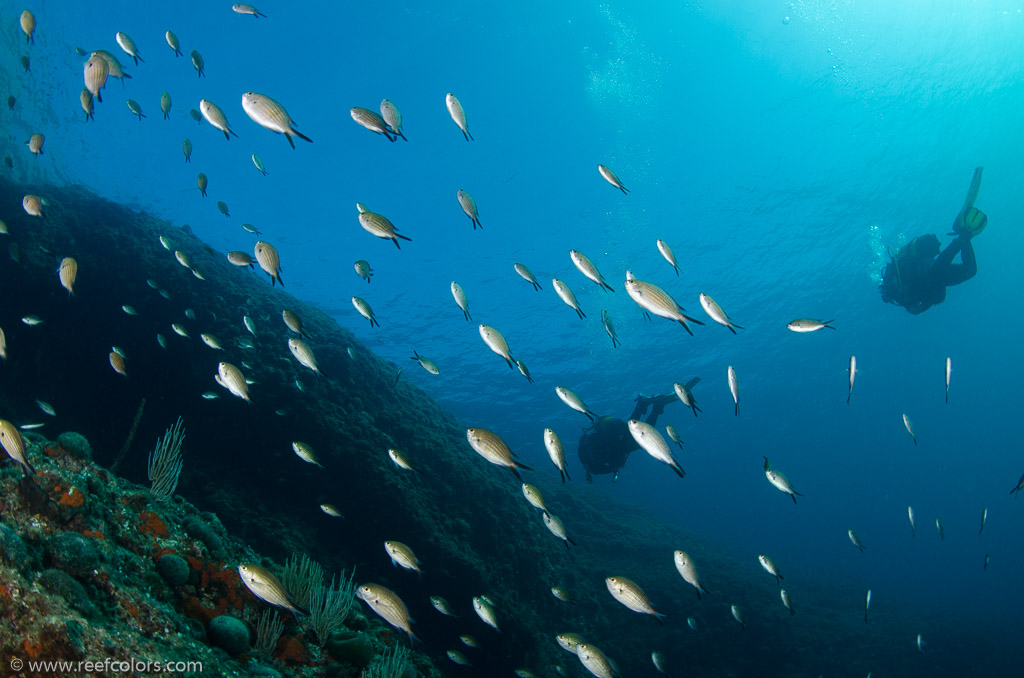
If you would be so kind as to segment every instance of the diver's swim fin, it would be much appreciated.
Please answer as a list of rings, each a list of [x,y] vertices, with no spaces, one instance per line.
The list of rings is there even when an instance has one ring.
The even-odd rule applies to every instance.
[[[975,237],[981,233],[987,225],[987,215],[977,208],[971,207],[966,213],[962,222],[961,231],[956,231],[947,235],[957,235],[964,234],[971,238]]]
[[[972,229],[966,225],[972,211],[978,195],[982,178],[983,167],[979,167],[975,169],[970,186],[963,205],[954,222],[954,233],[949,235],[959,234],[960,228],[966,228],[970,237],[980,232],[980,228],[976,233],[972,233]]]

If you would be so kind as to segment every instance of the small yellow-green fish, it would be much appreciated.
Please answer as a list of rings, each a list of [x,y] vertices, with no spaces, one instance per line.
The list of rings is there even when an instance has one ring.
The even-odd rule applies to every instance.
[[[472,135],[468,129],[468,125],[465,111],[460,101],[450,92],[446,94],[446,106],[452,119],[462,132],[466,141],[474,140]]]
[[[282,312],[282,317],[284,322],[288,329],[303,337],[308,338],[308,335],[304,332],[302,322],[298,315],[294,312],[285,308]]]
[[[127,305],[122,305],[122,309],[125,314],[132,316],[138,315],[137,310],[133,306]]]
[[[644,591],[634,582],[627,578],[620,576],[613,576],[605,578],[606,585],[612,597],[629,609],[635,612],[654,616],[659,622],[665,615],[656,611]]]
[[[470,662],[467,659],[464,654],[457,650],[452,649],[446,652],[447,657],[454,663],[458,665],[467,666],[471,666]]]
[[[391,559],[393,565],[400,566],[405,569],[422,573],[419,561],[410,547],[398,541],[385,541],[385,547],[386,551]]]
[[[257,241],[255,248],[255,257],[260,266],[272,279],[272,288],[276,282],[284,286],[284,284],[280,274],[281,268],[278,252],[272,245],[263,241]]]
[[[359,314],[369,320],[371,327],[375,326],[380,327],[380,325],[376,318],[370,305],[363,299],[361,297],[353,296],[351,300],[353,305]]]
[[[856,357],[851,355],[848,368],[849,378],[849,388],[847,402],[848,405],[852,396],[852,391],[854,384],[857,369],[856,366]]]
[[[979,535],[981,535],[985,527],[987,520],[988,513],[988,509],[984,508],[981,518],[980,526],[979,531]]]
[[[943,524],[940,518],[936,518],[935,523],[938,532],[940,536],[940,540],[944,540],[944,535],[945,537]]]
[[[25,455],[25,444],[21,433],[13,424],[6,420],[0,419],[0,443],[10,458],[22,465],[27,473],[34,474],[34,470],[28,462]]]
[[[475,637],[467,634],[464,634],[459,637],[461,642],[468,647],[474,648],[479,647],[479,643]]]
[[[666,260],[674,269],[677,276],[679,275],[679,268],[674,254],[672,250],[666,242],[660,239],[658,239],[656,243],[659,251]]]
[[[268,173],[261,158],[255,152],[251,156],[251,160],[256,168],[262,175],[266,176]]]
[[[793,489],[787,477],[780,472],[776,471],[770,467],[770,463],[767,457],[764,457],[764,469],[766,477],[772,485],[781,491],[790,495],[794,503],[797,503],[796,496],[804,496]]]
[[[163,119],[169,119],[169,114],[171,107],[171,98],[168,92],[164,91],[161,95],[160,100],[160,107],[163,114]]]
[[[515,364],[518,369],[523,376],[527,379],[529,383],[535,383],[531,376],[529,370],[523,361],[519,360],[514,360]]]
[[[389,458],[400,468],[418,473],[420,472],[418,468],[413,465],[408,459],[404,452],[394,448],[389,448],[388,451]]]
[[[242,95],[242,108],[250,118],[259,125],[273,132],[284,134],[286,139],[293,149],[295,148],[293,137],[298,137],[308,142],[313,142],[310,138],[295,129],[296,124],[284,107],[280,103],[266,95],[253,92],[248,92]]]
[[[410,358],[417,361],[424,370],[433,375],[439,375],[440,372],[438,367],[433,360],[420,355],[414,350],[414,356]]]
[[[202,78],[205,74],[204,67],[204,60],[200,53],[196,50],[192,50],[190,55],[192,64],[197,71],[198,77]]]
[[[33,133],[26,143],[31,153],[37,155],[43,154],[43,147],[45,140],[45,136],[41,133]]]
[[[851,542],[863,553],[866,548],[857,534],[852,528],[848,532],[848,536]]]
[[[223,350],[222,344],[221,344],[219,339],[216,336],[209,333],[201,333],[200,337],[204,344],[205,344],[212,349],[217,350]]]
[[[248,394],[248,384],[244,376],[240,370],[232,364],[225,362],[218,363],[218,372],[215,378],[218,384],[226,389],[237,397],[244,400],[248,403],[252,402]]]
[[[667,661],[664,654],[659,651],[652,651],[651,656],[652,662],[658,671],[663,674],[668,675],[667,666]]]
[[[86,123],[90,120],[94,120],[94,112],[93,95],[87,88],[83,88],[80,94],[80,104],[86,116]]]
[[[497,631],[500,632],[495,611],[493,606],[485,596],[475,596],[472,600],[474,610],[480,619]]]
[[[865,603],[865,614],[864,618],[866,624],[868,620],[868,613],[870,608],[872,596],[872,590],[868,589],[866,594]]]
[[[914,511],[912,506],[908,506],[907,509],[908,517],[912,530],[912,538],[916,537],[916,524]],[[1021,479],[1024,480],[1024,477]]]
[[[230,217],[229,210],[227,204],[223,201],[217,201],[216,205],[219,211],[226,217]]]
[[[527,501],[534,507],[543,511],[547,511],[543,495],[537,487],[523,482],[522,487],[522,492]]]
[[[361,107],[352,107],[350,110],[350,115],[354,121],[362,127],[371,131],[379,135],[384,135],[389,141],[394,142],[396,138],[382,116],[371,110]]]
[[[780,596],[782,601],[784,605],[789,611],[791,616],[796,614],[791,602],[791,600],[788,591],[785,589],[780,589]]]
[[[598,170],[601,176],[609,183],[622,191],[624,195],[629,193],[629,189],[625,188],[624,186],[614,172],[602,164],[598,164]]]
[[[254,338],[256,335],[255,324],[252,318],[247,315],[243,315],[243,323],[246,328]]]
[[[157,333],[156,338],[158,343],[163,349],[167,350],[167,344],[166,339],[163,334]]]
[[[292,441],[292,448],[294,452],[299,458],[308,463],[315,465],[320,468],[324,467],[319,461],[312,447],[307,443],[299,441]]]
[[[20,62],[23,68],[26,73],[30,72],[30,59],[27,55],[23,55],[25,56],[20,57]]]
[[[185,138],[183,142],[183,150],[185,158],[185,162],[189,163],[191,158],[191,154],[193,149],[193,145],[189,138]],[[205,197],[205,191],[204,194]]]
[[[9,233],[8,228],[6,224],[3,220],[0,220],[0,235],[6,235]]]
[[[137,47],[131,37],[122,32],[117,32],[115,37],[116,41],[123,51],[133,58],[136,67],[140,61],[145,62],[138,53]]]
[[[380,105],[380,114],[389,127],[392,133],[402,138],[407,141],[402,129],[402,116],[397,106],[388,99],[383,99]]]
[[[738,606],[733,603],[730,607],[731,613],[733,617],[737,622],[741,624],[741,628],[745,631],[745,623],[742,612]]]
[[[36,26],[36,20],[33,13],[29,10],[25,9],[20,16],[20,25],[23,32],[26,36],[26,43],[34,43],[34,33]]]
[[[321,510],[326,514],[333,517],[343,517],[342,513],[333,505],[328,503],[324,503],[320,505]]]
[[[204,118],[215,128],[223,132],[227,140],[230,140],[230,135],[238,136],[230,127],[229,123],[223,111],[215,104],[203,98],[200,102],[200,110]],[[193,56],[197,53],[193,51]]]
[[[6,360],[8,358],[8,354],[5,334],[2,328],[0,328],[0,359]]]
[[[561,648],[573,654],[577,654],[578,647],[586,643],[584,639],[580,634],[572,633],[561,633],[556,635],[556,640]]]
[[[446,616],[457,617],[449,603],[443,597],[437,596],[431,596],[430,601],[432,605],[437,611]]]
[[[127,376],[126,371],[125,358],[119,353],[113,351],[109,353],[108,358],[111,366],[115,371],[123,376]]]
[[[290,610],[295,614],[301,611],[292,604],[285,588],[275,575],[259,565],[253,564],[239,564],[238,571],[241,579],[245,586],[257,597],[270,604]]]
[[[569,537],[562,521],[556,516],[545,510],[542,514],[543,521],[545,525],[552,534],[562,540],[567,550],[570,544],[577,545],[573,538]]]
[[[418,640],[411,628],[412,619],[403,601],[392,591],[383,586],[376,584],[364,584],[357,589],[356,596],[362,600],[377,614],[394,627],[407,633],[411,641]]]
[[[34,315],[27,315],[21,319],[24,324],[31,327],[36,326],[43,324],[44,320],[38,316]]]
[[[544,428],[544,441],[545,447],[553,464],[559,469],[563,484],[567,479],[572,480],[569,476],[563,444],[557,434],[550,428]]]
[[[540,291],[542,287],[528,267],[520,263],[515,263],[514,268],[517,273],[534,287],[535,291]]]
[[[514,369],[514,365],[515,359],[511,356],[509,346],[503,335],[496,329],[487,325],[480,324],[478,328],[480,336],[488,347],[495,353],[505,359],[510,369]]]
[[[371,282],[370,278],[374,275],[373,270],[366,260],[357,260],[354,264],[355,271],[358,275],[369,283]]]
[[[600,649],[593,645],[582,643],[576,647],[576,653],[584,667],[592,674],[598,678],[618,678],[620,674],[611,661]]]
[[[400,249],[399,238],[411,242],[411,238],[398,233],[396,228],[385,216],[372,212],[366,211],[359,213],[358,219],[362,228],[373,235],[379,238],[392,240],[398,249]]]
[[[266,17],[266,15],[250,4],[240,3],[236,3],[232,5],[232,9],[235,13],[243,15],[249,15],[255,18]]]
[[[197,176],[197,184],[201,192],[202,197],[206,197],[207,195],[208,179],[206,174],[201,172]]]
[[[189,110],[189,116],[199,124],[201,124],[202,116],[199,110],[193,108]]]
[[[836,330],[831,324],[834,320],[823,321],[811,319],[796,319],[787,324],[787,328],[792,331],[798,333],[805,333],[814,332],[824,328]]]
[[[696,589],[698,600],[700,600],[702,592],[706,594],[708,593],[707,589],[703,587],[700,581],[696,567],[691,557],[685,552],[677,549],[674,553],[674,563],[679,573],[685,581]]]
[[[550,588],[552,595],[557,599],[563,602],[565,602],[571,605],[575,605],[575,603],[572,599],[568,592],[562,587],[555,586]]]
[[[759,555],[758,558],[759,562],[763,569],[771,575],[776,576],[777,584],[781,583],[782,576],[779,572],[777,567],[772,560],[772,559],[765,555]]]
[[[299,363],[305,367],[313,371],[318,377],[322,375],[322,371],[319,368],[312,350],[305,342],[298,338],[288,338],[288,348]]]
[[[77,277],[78,265],[76,259],[69,257],[65,257],[61,262],[58,271],[60,283],[69,293],[69,297],[74,294],[74,284]]]
[[[666,425],[666,432],[670,439],[678,445],[682,449],[684,444],[679,434],[673,425]]]
[[[241,226],[243,230],[250,233],[258,235],[263,234],[255,226],[251,224],[243,223]]]
[[[503,440],[496,434],[488,430],[480,428],[468,428],[466,433],[469,444],[478,454],[492,464],[508,468],[521,481],[518,469],[533,470],[532,468],[523,464],[516,459],[514,454]]]
[[[176,57],[182,56],[182,52],[180,49],[180,43],[178,38],[175,33],[168,29],[165,33],[165,38],[168,45],[174,52]]]

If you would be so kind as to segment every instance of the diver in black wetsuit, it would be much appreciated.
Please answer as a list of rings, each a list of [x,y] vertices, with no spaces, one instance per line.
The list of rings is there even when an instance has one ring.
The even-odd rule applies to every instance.
[[[940,243],[937,236],[930,234],[918,237],[900,249],[892,258],[883,270],[880,291],[883,301],[902,306],[911,314],[918,314],[945,300],[946,287],[963,283],[977,274],[977,263],[971,239],[983,231],[987,223],[987,216],[973,206],[980,187],[982,168],[977,168],[965,203],[954,222],[952,235],[958,235],[957,239],[940,252]],[[954,264],[953,260],[959,252],[961,259],[961,264]]]
[[[593,482],[592,475],[614,474],[613,480],[617,480],[620,471],[631,453],[640,448],[630,433],[626,421],[608,416],[597,418],[591,428],[585,430],[578,447],[578,456],[587,473],[587,483]],[[655,426],[658,418],[667,404],[679,400],[674,394],[649,397],[641,395],[636,398],[636,406],[628,419],[638,419],[650,408],[646,423]]]

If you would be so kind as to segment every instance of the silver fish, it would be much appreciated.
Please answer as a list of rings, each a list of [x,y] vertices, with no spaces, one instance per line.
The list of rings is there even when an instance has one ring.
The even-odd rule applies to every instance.
[[[543,495],[537,487],[523,482],[522,487],[522,492],[527,501],[534,507],[543,511],[547,511]]]
[[[375,317],[374,313],[368,302],[360,297],[354,295],[351,299],[353,305],[360,315],[369,320],[371,328],[374,326],[380,327],[380,324]]]
[[[397,232],[398,229],[384,216],[373,212],[366,211],[359,213],[358,219],[362,228],[373,235],[380,238],[392,240],[397,248],[400,249],[399,239],[410,241],[412,239]]]
[[[402,568],[422,573],[419,561],[410,547],[398,541],[385,541],[385,547],[386,551],[391,559],[393,565],[401,566]]]
[[[388,451],[389,458],[400,468],[418,473],[420,472],[418,468],[414,466],[403,452],[394,448],[389,448]]]
[[[704,293],[700,293],[699,298],[702,307],[711,319],[720,324],[726,327],[735,335],[737,329],[745,329],[737,324],[730,319],[728,315],[714,299]]]
[[[654,609],[647,595],[636,583],[627,578],[620,576],[606,577],[605,583],[612,597],[632,611],[653,616],[660,621],[665,615]]]
[[[468,218],[472,221],[474,231],[478,227],[483,228],[479,218],[479,211],[475,199],[466,191],[462,189],[458,189],[457,194],[457,199],[462,209]]]
[[[36,26],[36,19],[34,15],[31,11],[26,9],[20,15],[19,19],[21,28],[26,37],[26,44],[30,43],[34,44],[34,33]]]
[[[514,268],[517,273],[534,287],[535,291],[540,291],[542,287],[528,267],[520,263],[515,263]]]
[[[529,370],[523,361],[519,360],[514,360],[515,364],[518,369],[523,376],[527,379],[529,383],[534,383],[534,380],[533,380]]]
[[[203,98],[200,102],[200,110],[202,115],[208,122],[212,126],[224,133],[226,139],[229,140],[231,135],[238,136],[231,128],[224,112],[215,104]],[[193,59],[198,53],[193,51]]]
[[[164,91],[161,95],[160,100],[160,107],[163,114],[163,119],[169,119],[169,114],[171,107],[171,98],[168,92]]]
[[[332,517],[337,517],[342,518],[343,516],[339,510],[333,505],[328,503],[324,503],[320,505],[321,510],[326,514]]]
[[[575,604],[568,593],[564,588],[557,586],[550,588],[552,595],[559,600],[571,604]]]
[[[272,287],[277,282],[284,286],[280,273],[281,267],[278,253],[275,247],[263,241],[257,241],[254,250],[255,257],[260,266],[272,279]]]
[[[445,653],[451,661],[456,664],[464,666],[471,666],[471,665],[467,658],[460,651],[456,650],[449,650]]]
[[[576,250],[570,250],[570,257],[572,262],[579,271],[587,278],[604,289],[609,291],[614,292],[614,288],[607,283],[596,266],[587,256]]]
[[[629,189],[625,188],[624,186],[614,172],[602,164],[598,164],[598,170],[601,176],[609,183],[622,191],[624,195],[629,193]]]
[[[913,441],[915,446],[917,446],[917,440],[914,431],[912,422],[909,419],[907,414],[903,412],[902,418],[905,428],[911,437]]]
[[[122,305],[122,309],[125,314],[132,316],[138,315],[137,310],[133,306],[129,305]]]
[[[419,640],[411,628],[412,619],[404,603],[397,594],[383,586],[376,584],[364,584],[357,589],[356,596],[365,602],[377,614],[394,627],[407,633],[411,640]]]
[[[617,678],[620,674],[614,667],[610,659],[599,649],[595,646],[587,644],[579,644],[576,649],[576,653],[584,667],[592,674],[598,678]]]
[[[131,99],[127,99],[126,102],[127,106],[132,114],[136,115],[141,122],[141,118],[147,117],[142,112],[141,105],[136,101]]]
[[[432,605],[437,611],[446,616],[457,617],[449,603],[443,597],[437,596],[431,596],[430,601]]]
[[[565,454],[563,445],[557,434],[550,428],[544,428],[544,444],[552,463],[559,469],[562,482],[564,483],[567,479],[571,480],[568,472]]]
[[[22,465],[27,474],[35,474],[34,470],[27,460],[25,455],[26,447],[21,433],[13,424],[6,420],[0,419],[0,446],[2,446],[10,458]]]
[[[741,628],[745,631],[745,623],[742,612],[737,605],[733,604],[730,608],[732,616],[737,622],[741,624]]]
[[[243,399],[248,403],[252,402],[248,394],[248,385],[244,376],[240,370],[232,364],[225,362],[218,363],[218,372],[215,378],[217,383],[237,397]]]
[[[469,303],[465,291],[460,284],[455,281],[452,281],[450,287],[451,287],[451,291],[456,303],[464,313],[465,320],[471,321],[472,319],[468,309],[469,307]]]
[[[625,285],[627,292],[633,301],[643,309],[660,317],[679,322],[689,334],[694,335],[688,323],[703,325],[703,322],[684,314],[685,309],[678,304],[666,291],[655,285],[636,279],[631,271],[627,271]]]
[[[182,52],[180,49],[180,43],[178,38],[175,33],[168,29],[165,33],[165,38],[168,45],[174,52],[176,57],[182,56]]]
[[[35,402],[40,409],[46,414],[50,416],[57,416],[54,407],[48,402],[37,399]]]
[[[205,74],[205,66],[203,56],[196,50],[192,50],[190,56],[193,67],[197,70],[197,77],[203,77]]]
[[[851,528],[848,532],[848,536],[851,542],[863,553],[866,547],[863,544],[856,532]]]
[[[43,154],[43,145],[46,137],[41,133],[33,133],[26,143],[31,153],[37,155]]]
[[[797,503],[796,496],[804,496],[793,489],[788,479],[784,474],[771,469],[768,458],[764,456],[764,468],[765,474],[770,483],[779,490],[790,495],[795,505]]]
[[[497,631],[500,632],[494,607],[482,596],[477,596],[472,599],[473,608],[480,619]]]
[[[305,333],[301,319],[296,313],[285,308],[282,312],[282,318],[288,329],[303,337],[308,338],[308,334]]]
[[[86,117],[86,123],[90,120],[95,120],[94,113],[93,95],[88,88],[83,88],[80,94],[80,103]]]
[[[358,275],[369,283],[372,281],[370,279],[374,274],[373,270],[366,260],[359,260],[353,263],[355,271]]]
[[[402,129],[402,116],[397,106],[388,99],[383,99],[380,105],[380,112],[381,116],[387,124],[393,134],[395,134],[407,141]]]
[[[824,328],[837,329],[831,325],[835,320],[822,321],[811,319],[796,319],[787,324],[787,328],[792,331],[798,333],[805,333],[814,332]]]
[[[251,156],[251,160],[256,168],[262,175],[266,176],[268,173],[262,160],[255,152]]]
[[[659,251],[666,260],[674,269],[677,276],[679,275],[679,268],[674,254],[672,250],[666,242],[660,239],[658,239],[656,243]]]
[[[61,262],[58,271],[60,283],[68,292],[69,298],[74,292],[73,288],[77,277],[78,267],[77,261],[73,258],[69,257],[65,257]]]
[[[658,671],[663,674],[668,674],[667,667],[667,663],[664,653],[657,651],[652,651],[651,656],[652,662]]]
[[[944,532],[944,527],[941,518],[936,518],[935,523],[938,532],[940,536],[940,540],[944,540],[945,533]]]
[[[988,509],[986,507],[982,513],[980,526],[979,531],[979,535],[981,535],[985,527],[987,520],[988,513]]]
[[[516,459],[514,454],[507,445],[497,434],[482,428],[468,428],[466,432],[468,443],[479,455],[492,464],[508,468],[521,481],[518,469],[533,470],[532,468],[523,464]]]
[[[765,555],[759,555],[758,558],[760,564],[765,571],[774,576],[779,585],[784,577],[779,573],[778,569],[772,560],[772,559]]]
[[[291,443],[294,454],[307,463],[313,464],[322,469],[323,465],[319,461],[312,447],[307,443],[300,441],[294,441]]]
[[[206,400],[210,400],[217,399],[220,397],[217,393],[211,391],[207,391],[202,394],[202,398]]]
[[[734,369],[731,365],[728,366],[727,375],[729,388],[734,402],[734,415],[738,416],[739,412],[739,394],[738,379]]]
[[[951,364],[951,358],[947,357],[945,361],[945,401],[948,405],[949,395],[949,390],[951,373],[952,369]]]
[[[136,66],[138,65],[140,61],[144,62],[138,52],[138,50],[132,38],[123,32],[117,32],[115,36],[116,42],[127,54],[133,58]]]
[[[515,360],[511,355],[509,346],[503,335],[496,329],[487,325],[481,324],[478,327],[479,333],[486,345],[496,354],[504,358],[510,369],[514,369],[514,364]]]
[[[253,564],[240,564],[238,568],[239,575],[244,585],[257,597],[270,604],[290,610],[295,614],[301,611],[293,605],[289,598],[287,591],[277,577],[263,567]]]
[[[242,251],[232,251],[227,253],[227,258],[230,263],[236,266],[254,268],[255,259],[247,253]]]
[[[312,350],[305,342],[298,338],[293,337],[288,339],[288,345],[289,349],[298,362],[305,367],[311,370],[319,377],[323,374],[319,368]]]
[[[418,352],[414,351],[414,355],[411,359],[417,361],[424,370],[431,374],[436,375],[440,374],[439,368],[434,361],[418,354]]]
[[[572,409],[583,414],[588,417],[591,421],[595,421],[597,416],[582,400],[574,391],[562,386],[556,386],[555,391],[560,400]]]
[[[868,612],[870,608],[872,597],[872,590],[868,589],[866,594],[865,603],[865,616],[864,614],[865,624],[868,620]]]
[[[468,129],[468,125],[465,111],[460,101],[450,92],[446,94],[446,106],[452,119],[462,132],[466,141],[474,140],[472,135]]]
[[[610,315],[607,310],[601,310],[601,316],[602,324],[606,332],[613,342],[613,348],[617,347],[621,342],[617,338],[616,332]]]
[[[848,369],[849,375],[849,389],[847,401],[847,404],[849,404],[854,384],[856,373],[856,357],[851,355]]]
[[[780,596],[782,601],[784,605],[789,611],[792,616],[796,614],[791,602],[791,600],[788,591],[785,589],[780,589]]]
[[[240,3],[236,3],[232,5],[232,9],[235,13],[243,15],[249,15],[255,18],[266,17],[266,14],[265,14],[250,4]]]
[[[573,292],[564,282],[557,278],[553,278],[552,282],[554,289],[561,300],[567,305],[574,309],[580,319],[586,318],[586,314],[582,310]]]
[[[291,147],[295,148],[293,137],[298,137],[308,142],[312,142],[312,139],[295,129],[296,124],[284,107],[280,103],[266,95],[253,92],[248,92],[242,95],[242,107],[246,114],[259,125],[273,132],[283,134]]]
[[[545,525],[552,534],[562,540],[567,550],[570,544],[577,545],[577,543],[568,535],[563,523],[558,517],[545,510],[542,514],[543,521]]]
[[[685,478],[685,472],[674,458],[668,444],[653,426],[641,420],[632,419],[627,422],[628,430],[638,445],[648,453],[653,458],[670,466],[680,478]]]
[[[907,509],[908,516],[912,530],[912,538],[916,537],[916,530],[915,515],[912,506],[908,506]]]
[[[556,635],[556,640],[561,648],[573,654],[577,654],[578,647],[586,643],[585,639],[580,634],[572,633],[561,633]]]
[[[697,413],[702,411],[697,405],[694,397],[692,393],[692,388],[702,379],[699,377],[695,377],[685,383],[673,383],[673,390],[682,402],[693,411],[695,419],[697,417]]]
[[[394,142],[396,138],[387,124],[383,117],[374,111],[361,107],[352,107],[350,110],[350,115],[353,120],[362,127],[379,135],[384,135],[389,141]]]

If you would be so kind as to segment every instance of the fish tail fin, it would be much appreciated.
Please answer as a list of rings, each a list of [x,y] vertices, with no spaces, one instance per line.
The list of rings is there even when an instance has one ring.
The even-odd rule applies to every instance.
[[[471,321],[472,319],[468,311],[464,310],[464,316],[466,321]]]
[[[675,271],[676,276],[679,276],[680,274],[678,265],[673,265],[673,267]]]
[[[514,359],[511,358],[511,356],[508,358],[506,358],[506,361],[511,371],[515,369],[514,364]]]
[[[169,114],[168,112],[164,112],[163,117],[165,120],[169,119]]]
[[[795,611],[791,606],[789,609],[791,616],[795,616]]]
[[[178,57],[182,56],[182,52],[177,48],[174,49],[176,57]]]
[[[467,141],[475,141],[474,137],[472,135],[468,130],[464,130],[464,137],[465,135]]]
[[[586,314],[578,307],[577,306],[576,310],[580,318],[582,319],[586,317]]]
[[[730,323],[730,329],[734,328],[743,330],[745,329],[744,327],[734,323]],[[733,333],[735,334],[735,330]]]
[[[372,328],[375,324],[379,329],[380,325],[379,322],[375,318],[371,318],[370,321],[371,326]]]
[[[735,327],[737,327],[731,324],[726,326],[728,330],[735,335],[737,334],[734,328]]]
[[[596,415],[592,412],[590,410],[586,410],[584,413],[592,422],[596,420]]]
[[[848,393],[848,397],[846,402],[849,406],[852,395],[852,390]]]
[[[794,492],[790,495],[792,499],[794,504],[797,504],[796,493]]]
[[[482,230],[483,228],[482,224],[477,216],[473,218],[474,224],[474,231],[477,226]]]
[[[652,614],[653,618],[662,626],[664,625],[663,619],[665,618],[665,614],[659,612],[653,611]]]
[[[697,586],[699,587],[695,587],[696,593],[699,601],[702,600],[702,594],[701,587]]]
[[[293,135],[298,137],[310,143],[314,142],[313,140],[299,131],[292,128],[291,131]]]
[[[411,241],[412,239],[406,236],[401,234],[395,233],[396,237],[407,241]]]
[[[834,319],[823,322],[822,325],[825,327],[833,330],[837,329],[830,324],[836,321]]]
[[[575,542],[572,538],[567,536],[566,538],[566,542],[567,548],[570,543],[574,546],[578,546],[577,542]]]
[[[408,141],[403,132],[399,130],[400,131],[397,131],[398,136],[400,136],[404,141]]]
[[[734,407],[734,416],[738,416],[739,414],[739,403],[737,402]]]
[[[688,333],[691,337],[694,336],[692,331],[684,319],[677,320],[678,321]],[[686,318],[686,316],[683,316],[683,318]]]
[[[618,187],[623,193],[625,195],[629,195],[627,194],[631,191],[625,187],[620,184]]]
[[[605,281],[602,281],[601,286],[605,289],[614,293],[615,289]]]
[[[533,284],[535,291],[541,291],[542,287],[539,282],[535,282],[531,284]]]
[[[685,478],[685,472],[677,463],[673,463],[672,466],[673,469],[680,478]],[[682,445],[679,446],[682,447]]]
[[[103,103],[101,90],[97,90],[97,92],[96,97],[98,102]]]

